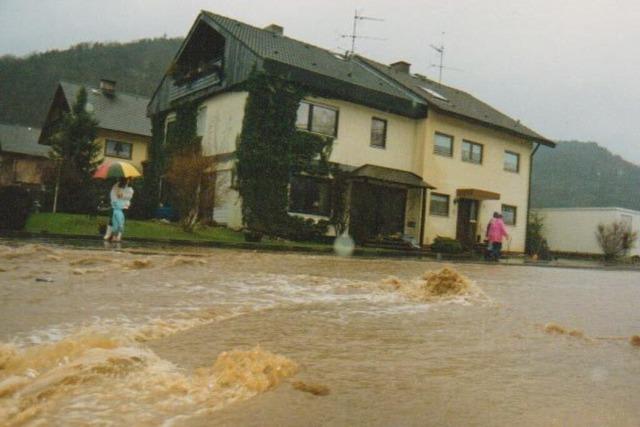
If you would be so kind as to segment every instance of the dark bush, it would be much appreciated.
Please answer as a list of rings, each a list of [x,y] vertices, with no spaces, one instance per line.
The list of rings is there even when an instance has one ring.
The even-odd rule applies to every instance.
[[[29,192],[23,188],[15,186],[0,187],[0,229],[11,230],[22,230],[25,226],[33,205],[33,201]]]
[[[316,241],[326,234],[329,224],[325,219],[317,222],[310,218],[304,218],[297,216],[290,216],[285,217],[281,223],[277,225],[273,231],[275,236],[295,241]]]
[[[431,250],[434,252],[451,254],[455,254],[463,252],[463,248],[460,242],[454,239],[439,236],[434,239],[434,241],[431,245]]]

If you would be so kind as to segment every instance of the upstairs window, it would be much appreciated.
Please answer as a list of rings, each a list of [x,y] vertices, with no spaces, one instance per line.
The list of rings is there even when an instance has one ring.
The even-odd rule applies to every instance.
[[[443,194],[431,193],[430,204],[429,211],[430,215],[441,216],[449,216],[449,196]]]
[[[326,216],[330,215],[331,209],[331,188],[330,181],[306,176],[294,176],[291,180],[290,184],[289,207],[289,211],[295,213]]]
[[[439,155],[448,157],[452,157],[453,153],[453,138],[452,136],[440,133],[436,133],[434,143],[434,153]]]
[[[512,225],[510,226],[516,225],[516,220],[517,208],[514,206],[506,205],[502,205],[502,210],[503,220],[506,225]]]
[[[504,170],[507,171],[517,173],[519,172],[520,154],[508,151],[505,151],[504,160]]]
[[[299,129],[333,137],[337,137],[338,119],[338,110],[333,108],[305,102],[301,102],[297,114],[296,126]]]
[[[131,159],[132,155],[132,145],[131,143],[107,139],[105,146],[105,156],[114,157],[125,159]]]
[[[466,162],[477,164],[481,164],[483,157],[483,145],[479,144],[468,141],[463,141],[462,146],[462,160]]]
[[[378,148],[385,148],[386,146],[387,120],[376,118],[372,118],[371,131],[371,135],[370,146]]]

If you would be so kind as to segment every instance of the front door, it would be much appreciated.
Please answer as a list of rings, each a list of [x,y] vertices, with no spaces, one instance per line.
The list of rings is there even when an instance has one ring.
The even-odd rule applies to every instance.
[[[465,248],[470,248],[475,244],[476,240],[478,209],[479,202],[476,200],[460,198],[458,201],[458,208],[457,225],[456,238]]]

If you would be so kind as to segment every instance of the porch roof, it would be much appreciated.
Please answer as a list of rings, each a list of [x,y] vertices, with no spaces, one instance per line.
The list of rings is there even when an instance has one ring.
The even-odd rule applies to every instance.
[[[398,184],[409,187],[434,189],[434,187],[425,182],[416,174],[409,172],[370,164],[366,164],[357,168],[351,172],[352,178],[362,178],[369,180]]]
[[[472,188],[468,188],[464,189],[457,189],[456,194],[457,198],[463,198],[477,200],[500,200],[500,194],[490,191]]]

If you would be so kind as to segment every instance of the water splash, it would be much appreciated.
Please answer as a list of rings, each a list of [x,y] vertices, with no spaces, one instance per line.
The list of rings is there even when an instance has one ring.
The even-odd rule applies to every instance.
[[[451,267],[448,266],[436,271],[426,272],[421,278],[408,281],[403,281],[395,277],[392,277],[382,280],[382,286],[405,295],[411,299],[422,302],[461,302],[466,303],[474,301],[481,301],[489,299],[474,282]]]
[[[17,425],[31,421],[65,424],[105,423],[126,425],[157,424],[172,417],[198,414],[219,409],[233,402],[246,399],[276,387],[285,379],[295,374],[299,368],[296,363],[287,358],[256,347],[250,350],[235,350],[221,353],[210,367],[201,368],[190,374],[185,373],[175,365],[161,358],[138,342],[116,336],[98,335],[85,331],[54,344],[40,345],[22,349],[6,344],[0,345],[0,425]]]

